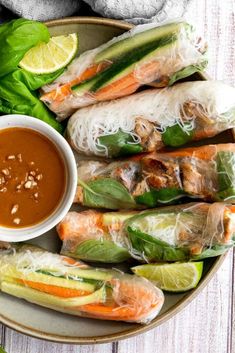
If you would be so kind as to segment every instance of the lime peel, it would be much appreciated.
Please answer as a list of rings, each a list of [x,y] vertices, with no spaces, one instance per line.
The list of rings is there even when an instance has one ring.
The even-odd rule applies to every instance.
[[[78,35],[75,33],[71,33],[73,34],[51,37],[48,43],[40,43],[28,51],[20,62],[19,66],[29,72],[36,74],[47,74],[52,73],[68,65],[77,53],[78,47]]]
[[[132,271],[137,275],[144,277],[149,280],[157,286],[163,290],[171,292],[183,292],[187,291],[196,287],[201,278],[203,270],[203,261],[199,262],[191,262],[177,263],[153,264],[149,264],[137,266],[132,268]]]

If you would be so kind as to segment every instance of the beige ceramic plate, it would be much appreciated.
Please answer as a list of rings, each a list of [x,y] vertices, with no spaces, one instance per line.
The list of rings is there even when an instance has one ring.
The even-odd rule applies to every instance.
[[[146,326],[140,325],[88,319],[75,317],[55,312],[0,293],[0,321],[4,324],[22,333],[35,337],[58,342],[83,344],[102,343],[126,338],[146,331],[161,324],[172,317],[189,303],[205,286],[215,273],[222,263],[224,256],[205,261],[205,269],[203,277],[198,287],[186,294],[166,294],[166,300],[160,315],[153,322]],[[80,47],[80,52],[97,46],[120,34],[131,27],[128,23],[106,19],[82,17],[84,18],[71,18],[48,22],[49,27],[52,35],[66,34],[76,32],[79,34]],[[55,231],[53,230],[34,240],[34,243],[53,251],[59,251],[60,244]],[[233,141],[231,132],[220,135],[216,138],[216,142]],[[204,76],[195,76],[191,78],[201,80],[208,79]]]

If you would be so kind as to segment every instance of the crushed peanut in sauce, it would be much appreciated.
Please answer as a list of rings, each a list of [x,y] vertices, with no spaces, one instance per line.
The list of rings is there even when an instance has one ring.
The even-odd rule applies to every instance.
[[[24,227],[36,224],[49,216],[56,208],[60,202],[65,189],[66,180],[66,176],[64,163],[55,145],[49,139],[37,132],[30,129],[17,127],[4,129],[0,131],[0,225],[13,228]]]

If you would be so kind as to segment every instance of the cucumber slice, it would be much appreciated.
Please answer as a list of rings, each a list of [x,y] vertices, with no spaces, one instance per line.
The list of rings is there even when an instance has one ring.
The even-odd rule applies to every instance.
[[[108,281],[112,279],[113,277],[114,271],[111,270],[105,271],[100,270],[96,269],[89,268],[87,269],[69,268],[66,274],[73,276],[76,278],[89,279],[95,280]]]
[[[124,55],[129,53],[134,50],[146,44],[151,41],[156,40],[162,37],[175,32],[178,32],[187,27],[191,27],[187,23],[181,22],[173,23],[158,27],[155,27],[127,37],[123,39],[117,41],[106,48],[100,52],[95,56],[95,63],[106,60],[110,60],[112,61]]]
[[[106,85],[113,83],[116,80],[120,79],[133,71],[137,63],[140,65],[142,61],[148,60],[158,52],[158,56],[164,56],[166,51],[171,49],[171,46],[173,42],[177,41],[177,37],[174,33],[169,35],[161,38],[156,41],[153,41],[147,44],[145,47],[130,53],[113,64],[105,70],[99,73],[92,78],[80,84],[73,86],[72,90],[78,94],[81,94],[87,90],[90,90],[92,93],[97,91]]]
[[[115,213],[117,212],[108,212],[103,214],[103,222],[104,226],[108,226],[107,227],[113,224],[114,223],[123,223],[128,219],[132,217],[132,216],[136,214],[137,213],[133,211],[134,212],[121,212]]]
[[[133,230],[137,230],[143,233],[158,239],[171,245],[176,246],[176,232],[173,230],[176,225],[176,220],[177,214],[173,212],[168,213],[149,213],[145,215],[136,216],[127,223],[129,227]]]
[[[36,272],[32,272],[34,273],[28,273],[25,275],[21,273],[18,274],[17,277],[11,277],[3,276],[3,281],[11,282],[14,278],[18,278],[24,280],[35,282],[39,282],[44,284],[53,285],[66,288],[82,290],[92,292],[95,290],[95,286],[92,284],[81,281],[78,281],[70,279],[63,278]]]
[[[56,279],[63,278],[69,277],[69,280],[80,281],[84,281],[85,279],[94,280],[94,286],[96,281],[109,281],[113,276],[113,271],[111,270],[108,271],[95,269],[89,267],[86,269],[82,269],[74,267],[66,267],[65,270],[67,272],[61,272],[61,276],[59,276],[60,272],[57,268],[48,268],[44,267],[36,272],[26,273],[25,275],[26,279],[27,277],[34,273],[46,275],[50,276]],[[25,274],[19,271],[14,267],[8,267],[4,268],[4,273],[1,274],[1,278],[7,276],[13,278],[21,278]]]
[[[166,210],[161,210],[145,211],[140,214],[136,215],[126,222],[125,227],[126,230],[131,229],[134,231],[137,231],[152,237],[160,241],[166,245],[175,246],[177,245],[177,233],[178,223],[187,225],[191,227],[195,224],[204,221],[201,215],[194,214],[190,211],[184,212],[171,207]]]
[[[3,281],[1,284],[1,288],[2,292],[27,300],[30,302],[38,304],[52,305],[65,308],[70,308],[88,304],[93,303],[101,303],[105,302],[105,288],[104,286],[90,295],[72,298],[63,298],[45,293],[20,285],[16,284],[10,283]]]

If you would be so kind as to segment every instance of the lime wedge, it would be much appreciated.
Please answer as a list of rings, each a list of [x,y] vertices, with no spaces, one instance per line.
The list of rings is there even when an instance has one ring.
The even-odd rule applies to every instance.
[[[78,37],[76,33],[62,36],[51,37],[48,43],[41,43],[34,47],[29,50],[25,55],[18,66],[32,73],[39,74],[43,74],[55,72],[59,69],[64,67],[72,60],[76,53],[78,49]]]
[[[203,262],[187,262],[183,263],[161,264],[149,264],[137,266],[132,268],[133,272],[138,275],[146,278],[152,282],[157,286],[163,290],[171,292],[184,292],[196,287],[198,283],[201,278],[203,269]]]

